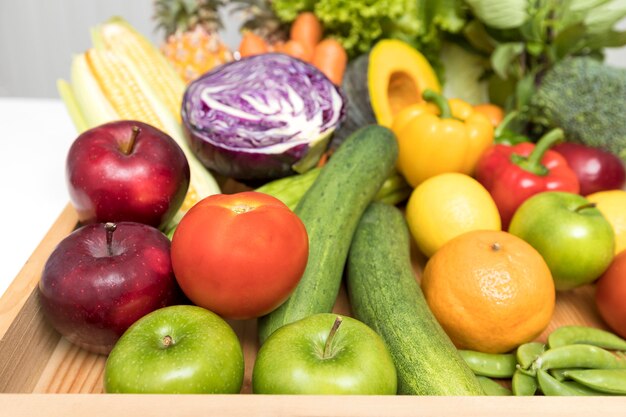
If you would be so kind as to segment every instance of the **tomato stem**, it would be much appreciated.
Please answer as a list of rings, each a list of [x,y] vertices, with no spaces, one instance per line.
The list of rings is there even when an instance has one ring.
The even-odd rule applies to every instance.
[[[230,208],[236,214],[240,214],[248,212],[253,210],[255,208],[254,207],[244,204],[240,204]]]
[[[342,318],[341,316],[337,316],[326,340],[322,357],[324,359],[328,358],[330,355],[330,349],[332,342],[333,339],[338,329],[342,322]]]

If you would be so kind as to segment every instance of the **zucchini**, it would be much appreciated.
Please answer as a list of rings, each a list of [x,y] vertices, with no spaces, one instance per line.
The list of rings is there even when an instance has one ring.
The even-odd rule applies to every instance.
[[[355,317],[369,325],[383,338],[393,357],[398,373],[398,393],[413,395],[484,395],[480,383],[470,368],[464,361],[453,344],[431,312],[415,277],[410,258],[410,240],[407,225],[400,210],[388,204],[373,202],[362,216],[351,245],[347,265],[347,279],[349,299]]]
[[[320,172],[318,177],[299,202],[294,211],[304,223],[309,237],[309,255],[306,268],[298,285],[287,301],[272,312],[259,319],[259,338],[262,343],[279,327],[317,313],[330,313],[337,297],[352,236],[363,212],[374,197],[395,166],[398,151],[395,137],[389,129],[376,125],[369,125],[355,132],[340,146]]]

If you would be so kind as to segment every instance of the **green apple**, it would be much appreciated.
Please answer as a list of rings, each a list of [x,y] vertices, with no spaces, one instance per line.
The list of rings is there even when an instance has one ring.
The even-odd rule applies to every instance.
[[[254,392],[264,394],[315,394],[394,395],[397,391],[397,377],[395,365],[383,341],[376,332],[363,323],[353,318],[331,314],[316,314],[281,327],[273,333],[260,348],[254,367],[252,381]]]
[[[156,310],[135,322],[122,336],[114,346],[106,362],[104,379],[105,391],[113,393],[239,393],[243,382],[244,370],[243,352],[237,336],[227,322],[217,315],[200,307],[188,305],[177,305]]]
[[[581,195],[564,192],[553,192],[549,191],[537,194],[525,201],[516,211],[509,226],[509,232],[521,238],[533,246],[543,257],[550,269],[557,290],[568,290],[594,281],[605,271],[613,259],[615,241],[614,232],[610,224],[596,207]]]

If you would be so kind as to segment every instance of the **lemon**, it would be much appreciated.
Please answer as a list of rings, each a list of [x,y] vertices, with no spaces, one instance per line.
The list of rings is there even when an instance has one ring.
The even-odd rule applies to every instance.
[[[586,197],[590,202],[596,203],[596,206],[609,222],[614,230],[615,236],[615,254],[616,254],[626,249],[626,191],[620,190],[611,190],[598,192],[591,194]]]
[[[406,217],[409,228],[414,239],[421,252],[428,257],[432,256],[440,247],[453,238],[467,232],[477,230],[501,230],[501,219],[496,205],[488,191],[477,181],[468,175],[457,173],[446,173],[429,178],[414,189],[407,204],[406,211]]]

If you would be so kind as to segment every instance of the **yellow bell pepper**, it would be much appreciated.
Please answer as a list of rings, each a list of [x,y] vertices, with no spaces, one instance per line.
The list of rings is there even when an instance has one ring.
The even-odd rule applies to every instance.
[[[486,116],[474,110],[473,106],[459,99],[446,100],[439,94],[431,90],[425,90],[423,94],[424,102],[417,103],[405,108],[394,118],[392,128],[397,138],[399,150],[397,166],[398,170],[413,188],[430,177],[447,172],[458,172],[471,175],[480,156],[494,141],[494,127]]]

